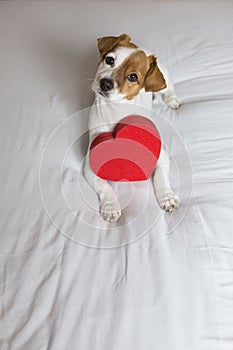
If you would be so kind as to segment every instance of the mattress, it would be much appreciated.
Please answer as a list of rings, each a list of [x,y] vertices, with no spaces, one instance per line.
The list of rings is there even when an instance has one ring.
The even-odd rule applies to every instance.
[[[180,1],[133,2],[4,2],[0,2],[0,161],[1,175],[0,228],[0,350],[77,350],[130,350],[233,350],[233,207],[232,203],[233,183],[233,5],[232,1]],[[107,35],[118,35],[124,33],[130,34],[134,42],[153,51],[169,69],[177,93],[184,103],[176,112],[160,102],[154,106],[153,117],[171,158],[171,183],[181,202],[180,208],[172,213],[161,212],[155,198],[151,181],[114,183],[124,211],[119,223],[107,223],[99,216],[97,196],[84,179],[82,168],[88,141],[88,117],[93,98],[91,86],[96,71],[98,59],[96,38]]]

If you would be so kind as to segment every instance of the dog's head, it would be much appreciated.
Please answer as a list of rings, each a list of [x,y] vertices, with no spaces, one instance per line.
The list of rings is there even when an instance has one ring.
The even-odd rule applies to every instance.
[[[157,65],[156,57],[152,55],[148,56],[143,51],[130,41],[131,39],[127,34],[123,34],[117,37],[112,36],[104,37],[98,39],[98,46],[100,54],[100,59],[95,79],[92,88],[95,93],[100,95],[107,100],[111,101],[125,99],[130,100],[136,96],[143,87],[147,91],[155,92],[165,88],[166,84],[165,80]]]

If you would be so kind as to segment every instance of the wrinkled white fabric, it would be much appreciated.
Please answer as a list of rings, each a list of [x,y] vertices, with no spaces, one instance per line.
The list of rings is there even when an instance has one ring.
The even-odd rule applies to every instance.
[[[54,350],[110,350],[233,350],[233,207],[232,202],[233,184],[233,5],[231,1],[193,1],[125,2],[88,2],[84,4],[65,2],[0,2],[0,169],[1,175],[0,228],[0,350],[6,350]],[[124,207],[122,219],[116,224],[105,223],[98,213],[97,197],[82,177],[81,167],[87,144],[88,110],[82,110],[92,104],[93,97],[90,86],[95,73],[98,57],[95,38],[107,35],[118,35],[124,32],[130,34],[134,42],[154,51],[169,68],[177,93],[184,103],[179,110],[173,111],[161,103],[154,106],[156,117],[172,159],[172,181],[175,192],[180,192],[181,206],[173,215],[160,212],[150,182],[116,185]]]

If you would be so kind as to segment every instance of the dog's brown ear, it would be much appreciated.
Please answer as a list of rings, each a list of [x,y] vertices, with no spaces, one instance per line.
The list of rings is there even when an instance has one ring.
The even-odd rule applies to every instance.
[[[114,48],[119,44],[124,44],[129,43],[131,39],[129,35],[125,34],[123,34],[117,37],[111,36],[110,36],[99,38],[97,40],[98,44],[98,48],[101,56],[102,56],[113,49]]]
[[[149,69],[146,76],[144,84],[145,87],[145,91],[148,91],[155,92],[163,89],[166,88],[166,82],[162,74],[157,65],[156,57],[153,55],[152,55],[148,57],[150,65]]]

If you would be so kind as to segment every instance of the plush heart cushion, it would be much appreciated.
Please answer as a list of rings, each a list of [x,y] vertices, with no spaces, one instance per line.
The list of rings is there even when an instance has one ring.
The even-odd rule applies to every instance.
[[[146,117],[135,115],[130,115],[120,120],[113,132],[102,133],[95,138],[92,143],[90,149],[90,165],[95,174],[101,178],[112,181],[138,181],[148,179],[154,170],[161,151],[161,141],[160,136],[153,122]]]

